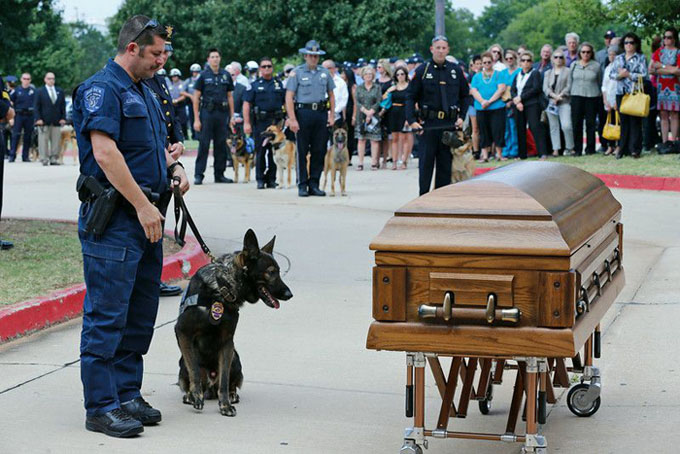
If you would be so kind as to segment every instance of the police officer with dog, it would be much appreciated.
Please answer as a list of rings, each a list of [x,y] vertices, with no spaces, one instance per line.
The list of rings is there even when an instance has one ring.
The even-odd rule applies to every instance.
[[[117,55],[102,69],[74,90],[73,120],[79,149],[81,175],[77,187],[81,202],[78,225],[83,256],[86,293],[83,305],[83,317],[80,347],[81,371],[86,412],[86,429],[117,437],[131,437],[144,431],[143,425],[155,424],[161,420],[161,413],[142,398],[143,355],[147,353],[153,335],[159,300],[159,289],[162,267],[162,209],[159,204],[169,189],[169,177],[184,193],[190,188],[181,163],[173,160],[166,148],[167,127],[161,107],[150,90],[142,81],[151,77],[162,66],[167,31],[155,20],[139,15],[126,20],[118,36]]]
[[[273,64],[270,57],[262,57],[259,63],[259,68],[261,76],[252,83],[250,88],[245,92],[243,106],[244,130],[245,134],[252,134],[256,145],[256,177],[258,189],[271,188],[276,188],[276,165],[273,159],[273,154],[271,146],[263,147],[263,141],[261,134],[271,125],[283,120],[285,116],[285,89],[281,80],[277,77],[273,77]]]
[[[286,89],[286,107],[290,129],[296,134],[297,150],[297,170],[298,196],[302,197],[313,196],[326,196],[325,192],[319,188],[319,182],[324,163],[328,138],[328,127],[334,124],[335,101],[333,91],[335,85],[328,70],[319,65],[319,56],[326,54],[315,40],[310,40],[299,52],[304,55],[305,63],[295,68],[294,75],[287,80]],[[307,154],[310,154],[310,167],[308,175],[307,168]]]
[[[463,121],[458,114],[467,112],[469,87],[460,66],[446,60],[449,50],[448,39],[442,35],[433,37],[430,49],[433,57],[423,65],[418,66],[408,88],[406,108],[406,119],[414,131],[424,131],[424,139],[421,143],[424,147],[419,160],[419,190],[420,196],[430,191],[433,172],[436,168],[435,179],[435,189],[451,183],[452,156],[449,143],[444,143],[452,136],[449,132],[462,125]],[[420,122],[416,116],[416,104],[420,110]]]
[[[202,71],[194,86],[194,130],[200,133],[198,155],[196,160],[194,184],[199,185],[203,183],[204,175],[207,165],[210,141],[213,140],[214,172],[214,183],[233,183],[233,180],[224,176],[227,164],[227,152],[226,139],[228,126],[233,126],[234,118],[234,102],[232,94],[234,87],[230,74],[220,67],[221,57],[220,52],[214,48],[208,51],[208,63],[209,67]]]

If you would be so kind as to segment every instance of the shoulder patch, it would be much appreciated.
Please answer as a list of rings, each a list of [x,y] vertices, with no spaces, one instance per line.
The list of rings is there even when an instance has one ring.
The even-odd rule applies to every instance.
[[[84,105],[86,109],[90,112],[95,112],[99,110],[103,104],[104,90],[102,87],[93,86],[86,90],[83,95]]]

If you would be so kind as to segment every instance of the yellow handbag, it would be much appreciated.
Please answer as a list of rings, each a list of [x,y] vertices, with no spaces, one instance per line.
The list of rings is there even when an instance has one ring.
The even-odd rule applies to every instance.
[[[627,115],[639,117],[647,117],[650,109],[650,96],[644,93],[643,86],[642,76],[640,76],[638,82],[633,88],[632,93],[623,95],[620,107],[620,112]]]
[[[615,141],[620,139],[621,131],[619,120],[619,115],[618,111],[614,110],[615,114],[615,123],[612,124],[611,119],[611,115],[612,109],[607,113],[607,117],[606,122],[604,126],[602,136],[603,138],[611,141]]]

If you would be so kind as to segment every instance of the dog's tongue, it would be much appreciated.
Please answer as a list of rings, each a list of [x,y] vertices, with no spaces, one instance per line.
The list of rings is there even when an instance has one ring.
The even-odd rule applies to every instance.
[[[259,291],[261,297],[265,303],[266,304],[271,307],[275,309],[279,309],[280,305],[279,301],[273,297],[266,287],[262,286],[260,286]]]
[[[269,144],[269,139],[267,136],[263,141],[262,145],[263,147],[267,146],[268,142]]]

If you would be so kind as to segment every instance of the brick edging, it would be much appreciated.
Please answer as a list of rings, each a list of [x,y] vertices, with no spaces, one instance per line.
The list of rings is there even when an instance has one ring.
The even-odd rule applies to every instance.
[[[79,316],[82,312],[82,305],[85,294],[85,284],[80,284],[68,288],[55,291],[50,294],[8,306],[0,309],[0,342],[4,342],[13,338],[33,332],[63,321]],[[185,246],[177,253],[164,258],[162,276],[163,281],[190,277],[202,266],[209,263],[209,259],[203,252],[195,238],[187,236]],[[172,231],[166,229],[166,233],[172,236]]]

